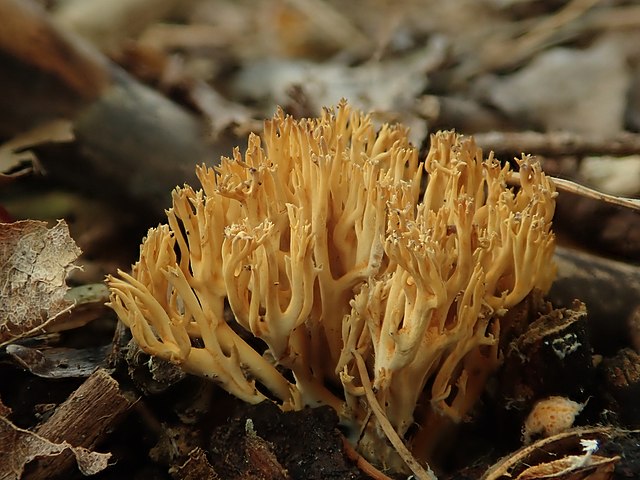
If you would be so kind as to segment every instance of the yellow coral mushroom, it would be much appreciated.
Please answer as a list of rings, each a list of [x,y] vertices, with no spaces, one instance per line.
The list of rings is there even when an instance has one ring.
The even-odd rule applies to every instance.
[[[359,450],[369,458],[396,469],[402,466],[368,404],[356,359],[363,359],[377,399],[394,430],[418,458],[427,458],[445,425],[465,418],[481,393],[486,379],[498,364],[499,318],[536,288],[547,290],[555,274],[552,262],[554,239],[551,229],[555,189],[538,164],[525,156],[519,162],[520,189],[506,187],[514,173],[489,156],[486,160],[472,140],[447,131],[433,135],[427,159],[421,163],[402,126],[375,128],[370,118],[341,102],[335,110],[325,110],[320,118],[297,121],[280,111],[265,126],[262,138],[251,134],[244,156],[237,149],[216,168],[198,167],[202,191],[187,187],[175,189],[167,224],[150,230],[132,272],[109,278],[111,305],[144,351],[181,365],[187,371],[211,378],[240,399],[255,403],[269,398],[288,410],[321,404],[333,406],[345,424],[355,427]],[[225,300],[241,327],[266,343],[268,356],[253,350],[223,318]],[[427,189],[421,192],[424,171]]]

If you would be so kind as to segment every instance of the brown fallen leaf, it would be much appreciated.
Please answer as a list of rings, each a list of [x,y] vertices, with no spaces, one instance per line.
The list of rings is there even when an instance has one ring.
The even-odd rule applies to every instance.
[[[585,456],[572,456],[563,458],[540,465],[533,466],[527,469],[518,476],[516,480],[545,480],[549,479],[562,480],[610,480],[613,476],[614,468],[620,457],[609,458],[593,455],[589,457]]]
[[[74,303],[64,298],[68,289],[65,280],[69,271],[77,267],[72,264],[81,252],[70,236],[65,221],[60,221],[53,228],[49,228],[45,222],[27,220],[13,223],[0,224],[0,322],[0,346],[42,331],[44,327],[54,319],[71,308]]]
[[[541,480],[545,479],[564,480],[611,480],[615,466],[621,459],[621,455],[596,455],[604,443],[621,433],[610,427],[582,427],[569,430],[526,446],[504,458],[500,460],[486,471],[481,480],[505,480],[509,479],[524,480]]]
[[[78,466],[83,475],[93,475],[105,469],[108,465],[108,461],[111,456],[111,453],[97,453],[81,447],[73,447],[68,442],[56,443],[52,442],[32,432],[19,428],[6,418],[0,415],[0,458],[4,459],[0,463],[0,478],[4,480],[16,480],[20,479],[25,466],[37,457],[50,457],[58,455],[69,448],[75,456]]]

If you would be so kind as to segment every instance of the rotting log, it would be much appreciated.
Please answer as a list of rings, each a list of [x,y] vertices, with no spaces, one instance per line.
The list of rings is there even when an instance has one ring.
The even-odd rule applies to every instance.
[[[207,144],[205,125],[195,116],[152,89],[140,83],[77,35],[61,30],[55,26],[45,11],[31,0],[0,0],[0,16],[3,20],[0,30],[0,96],[0,138],[7,138],[54,120],[66,119],[72,122],[81,164],[65,161],[52,162],[44,165],[46,172],[54,179],[108,198],[117,199],[123,196],[154,213],[161,214],[170,203],[170,192],[176,185],[195,182],[194,164],[218,160],[222,152],[230,151],[230,146],[216,148]]]

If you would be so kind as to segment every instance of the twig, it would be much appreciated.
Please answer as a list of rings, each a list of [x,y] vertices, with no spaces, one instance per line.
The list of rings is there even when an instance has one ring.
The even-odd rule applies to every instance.
[[[640,199],[636,199],[616,196],[600,192],[569,180],[552,177],[553,182],[558,189],[563,191],[580,195],[584,197],[602,201],[615,205],[631,209],[636,211],[640,211]],[[520,185],[520,176],[518,172],[513,172],[507,182],[510,185]]]
[[[640,153],[640,134],[625,132],[610,137],[587,135],[571,132],[556,132],[542,133],[530,131],[523,132],[494,132],[473,134],[476,144],[485,150],[491,150],[499,158],[510,156],[519,156],[522,152],[549,157],[600,155],[607,155],[620,156]]]
[[[600,192],[565,179],[553,178],[553,181],[558,188],[562,190],[584,196],[585,197],[603,201],[608,203],[638,211],[640,211],[640,199],[635,199],[616,196]]]
[[[379,424],[390,442],[400,456],[413,473],[418,480],[436,480],[438,479],[428,466],[426,471],[423,466],[415,459],[389,421],[377,400],[373,391],[364,361],[360,353],[353,349],[352,353],[355,359],[363,389],[369,405]]]

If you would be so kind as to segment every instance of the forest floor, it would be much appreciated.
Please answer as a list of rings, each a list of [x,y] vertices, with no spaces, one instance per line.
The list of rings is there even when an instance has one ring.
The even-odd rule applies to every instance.
[[[400,2],[377,0],[187,0],[0,0],[0,189],[0,441],[0,479],[115,478],[329,479],[404,478],[408,475],[370,466],[350,445],[334,411],[327,407],[284,413],[268,402],[248,407],[207,380],[191,376],[138,350],[110,307],[104,276],[129,270],[140,254],[139,244],[149,228],[165,222],[173,186],[196,184],[195,166],[246,147],[249,132],[259,133],[278,107],[297,118],[315,117],[344,98],[354,107],[370,113],[376,124],[399,122],[408,127],[410,140],[424,153],[437,130],[456,130],[505,163],[525,153],[535,156],[547,174],[560,178],[553,229],[557,237],[558,278],[544,302],[532,294],[509,319],[522,328],[502,342],[502,364],[471,416],[455,427],[432,459],[439,479],[622,479],[640,476],[640,243],[640,145],[640,5],[625,0],[411,0]],[[572,429],[551,433],[534,443],[523,445],[523,424],[536,401],[563,396],[581,405]],[[569,355],[558,356],[557,344],[570,338]]]

